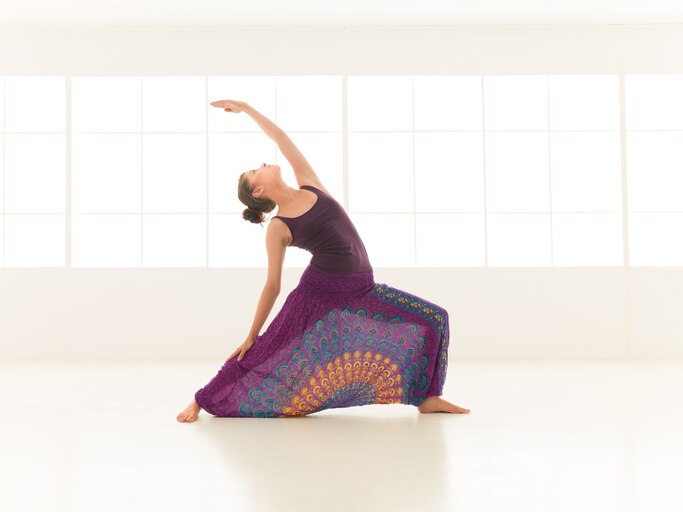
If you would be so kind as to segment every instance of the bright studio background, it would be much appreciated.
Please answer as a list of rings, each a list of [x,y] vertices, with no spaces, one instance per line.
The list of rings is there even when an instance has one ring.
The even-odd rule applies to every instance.
[[[285,180],[296,186],[290,167],[275,145],[246,114],[230,114],[208,106],[213,99],[245,100],[288,132],[329,189],[346,208],[366,243],[377,281],[401,288],[447,307],[451,320],[451,356],[457,359],[483,358],[638,359],[683,357],[680,310],[683,280],[683,85],[681,27],[587,27],[185,29],[183,39],[168,28],[2,28],[0,61],[1,183],[0,355],[3,360],[145,360],[222,358],[242,342],[250,327],[266,272],[265,229],[242,220],[236,189],[238,174],[265,161],[281,164]],[[265,329],[311,256],[294,247],[287,250],[282,291]]]

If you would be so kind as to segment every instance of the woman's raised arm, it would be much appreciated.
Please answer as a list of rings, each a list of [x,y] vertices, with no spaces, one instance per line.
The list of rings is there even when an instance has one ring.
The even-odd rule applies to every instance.
[[[320,181],[317,175],[303,155],[285,132],[283,131],[278,137],[276,141],[281,152],[286,158],[294,170],[297,182],[300,187],[304,185],[311,185],[329,194]]]
[[[272,140],[276,142],[281,152],[291,165],[296,177],[297,182],[299,186],[307,185],[311,185],[327,193],[329,193],[321,183],[319,178],[306,159],[287,134],[287,133],[265,116],[249,105],[248,103],[234,100],[219,100],[211,103],[215,107],[223,108],[225,111],[234,113],[245,112],[251,117]]]

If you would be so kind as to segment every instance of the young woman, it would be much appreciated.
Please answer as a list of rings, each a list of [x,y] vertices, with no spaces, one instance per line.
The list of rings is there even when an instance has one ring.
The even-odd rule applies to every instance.
[[[235,349],[215,376],[194,394],[194,400],[176,417],[179,422],[195,422],[201,409],[220,417],[280,417],[305,415],[327,409],[373,404],[399,403],[416,406],[420,412],[467,413],[471,412],[440,398],[447,373],[449,334],[449,321],[447,310],[422,298],[374,281],[372,268],[363,242],[343,207],[329,194],[308,162],[283,130],[245,102],[221,99],[210,104],[229,112],[246,112],[277,145],[294,170],[299,189],[291,188],[281,178],[279,165],[266,165],[241,173],[238,185],[238,197],[245,207],[243,219],[260,224],[277,205],[278,213],[268,224],[266,236],[268,273],[251,329],[244,342]],[[311,251],[312,257],[297,286],[289,293],[282,308],[262,335],[258,335],[280,291],[281,275],[286,247],[291,245]]]

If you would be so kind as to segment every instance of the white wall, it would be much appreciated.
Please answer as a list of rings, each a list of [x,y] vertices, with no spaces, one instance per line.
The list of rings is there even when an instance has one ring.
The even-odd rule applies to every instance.
[[[0,68],[5,75],[170,75],[417,74],[674,73],[683,73],[683,26],[648,26],[424,28],[271,29],[80,29],[0,28]],[[683,268],[576,268],[527,268],[375,269],[375,279],[410,292],[447,307],[451,321],[451,357],[456,360],[474,358],[597,358],[602,359],[683,358]],[[252,320],[266,269],[20,269],[0,268],[0,359],[5,360],[187,359],[224,358],[244,339]],[[298,280],[301,269],[284,269],[282,293],[266,326]]]
[[[571,73],[679,73],[683,71],[683,25],[628,26],[606,25],[602,26],[497,27],[419,28],[274,29],[270,28],[182,29],[159,28],[139,29],[129,28],[71,29],[62,27],[53,29],[0,27],[0,68],[3,74],[77,75],[160,74],[274,75],[311,74],[494,74]]]
[[[451,323],[451,356],[454,360],[476,358],[648,359],[682,357],[683,319],[680,313],[683,302],[683,269],[661,268],[525,268],[400,269],[375,269],[375,280],[410,292],[447,308]],[[250,327],[266,272],[260,269],[1,269],[0,274],[0,360],[199,359],[226,357],[243,341]],[[284,269],[282,291],[271,313],[272,318],[298,280],[302,269]]]

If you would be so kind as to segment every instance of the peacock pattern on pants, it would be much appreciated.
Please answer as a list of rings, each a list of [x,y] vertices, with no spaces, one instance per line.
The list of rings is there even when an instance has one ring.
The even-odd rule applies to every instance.
[[[283,310],[273,322],[272,333],[267,332],[259,338],[242,362],[227,361],[221,371],[227,374],[226,367],[242,365],[258,344],[266,344],[269,337],[282,336],[289,320],[293,338],[260,364],[255,364],[245,373],[236,373],[241,382],[234,382],[230,400],[240,399],[230,407],[207,394],[210,390],[198,391],[197,400],[207,411],[224,416],[267,417],[301,416],[327,409],[374,404],[400,404],[419,405],[429,396],[441,394],[447,371],[449,336],[448,314],[444,309],[414,295],[383,284],[374,283],[371,273],[357,274],[355,279],[370,285],[368,290],[353,293],[339,306],[340,283],[349,277],[320,273],[310,268],[305,271],[300,284],[290,295]],[[320,280],[336,280],[337,286],[330,294],[320,293]],[[308,327],[297,334],[291,320],[308,315]],[[327,300],[333,300],[328,307],[323,306]],[[284,331],[278,328],[279,323],[283,323]]]

